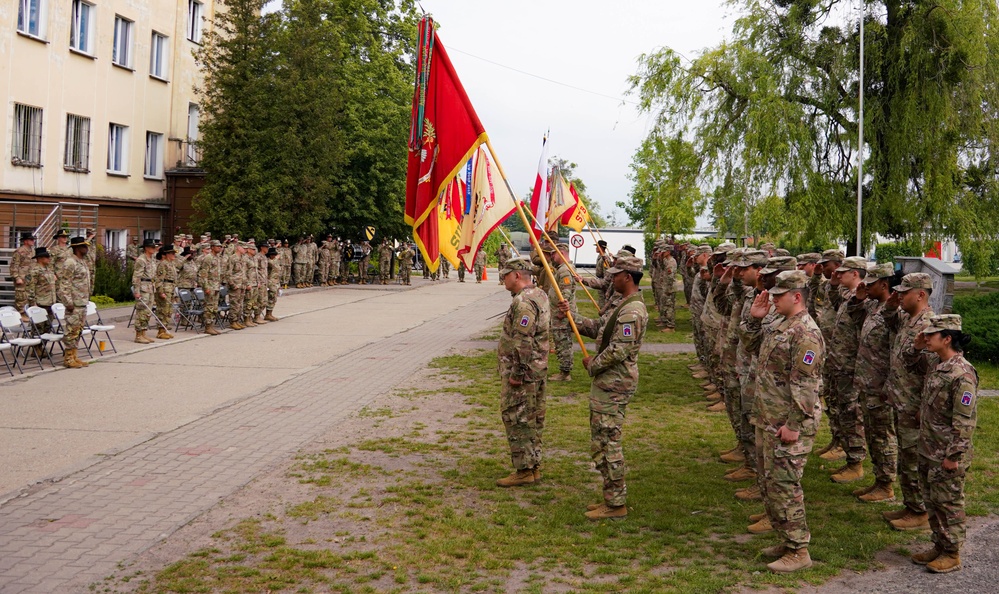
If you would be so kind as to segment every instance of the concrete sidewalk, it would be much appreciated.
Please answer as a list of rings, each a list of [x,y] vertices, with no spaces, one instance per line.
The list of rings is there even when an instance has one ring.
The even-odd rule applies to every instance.
[[[378,395],[387,392],[455,344],[497,324],[494,315],[505,310],[510,297],[494,283],[457,283],[453,281],[405,289],[387,286],[377,290],[332,289],[288,296],[278,305],[285,317],[279,322],[218,337],[199,336],[184,342],[170,341],[104,360],[84,370],[62,370],[0,385],[0,438],[2,490],[10,493],[0,508],[0,592],[80,592],[123,561],[155,544],[311,440],[329,430]]]

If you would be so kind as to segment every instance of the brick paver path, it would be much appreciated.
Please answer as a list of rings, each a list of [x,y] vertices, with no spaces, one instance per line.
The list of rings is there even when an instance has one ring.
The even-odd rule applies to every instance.
[[[253,479],[266,468],[282,460],[394,387],[455,344],[497,323],[483,314],[502,310],[510,300],[508,294],[498,292],[454,310],[413,329],[381,339],[253,396],[132,448],[55,483],[44,485],[0,506],[0,593],[86,591],[87,585],[108,576],[117,564],[151,547]]]

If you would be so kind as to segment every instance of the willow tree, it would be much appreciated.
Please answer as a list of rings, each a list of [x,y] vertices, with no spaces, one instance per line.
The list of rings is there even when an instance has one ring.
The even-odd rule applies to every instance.
[[[655,132],[645,139],[633,158],[630,177],[634,183],[629,202],[619,202],[618,206],[624,209],[632,223],[641,224],[647,236],[659,236],[665,233],[676,235],[688,234],[695,229],[696,216],[704,210],[705,201],[697,183],[702,162],[693,145],[679,136],[664,137]]]
[[[772,195],[783,200],[786,213],[781,224],[800,241],[855,240],[859,73],[859,29],[855,3],[842,0],[730,0],[738,13],[731,39],[688,60],[669,47],[641,57],[639,73],[630,79],[643,109],[656,115],[655,135],[685,137],[704,161],[697,180],[702,187],[721,186],[734,167],[741,171],[748,197],[766,197],[767,211],[773,211]],[[868,246],[875,232],[890,237],[947,235],[963,243],[996,231],[997,109],[999,24],[995,2],[868,0],[863,3],[865,35],[865,127],[863,241]]]

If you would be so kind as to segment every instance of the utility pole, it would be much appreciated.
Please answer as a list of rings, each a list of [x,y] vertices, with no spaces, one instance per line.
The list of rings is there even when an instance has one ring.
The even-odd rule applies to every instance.
[[[865,13],[864,0],[860,0],[859,35],[860,40],[859,63],[859,106],[858,129],[857,176],[857,215],[856,248],[858,256],[862,255],[862,215],[863,199],[862,195],[863,177],[864,122],[864,21]]]

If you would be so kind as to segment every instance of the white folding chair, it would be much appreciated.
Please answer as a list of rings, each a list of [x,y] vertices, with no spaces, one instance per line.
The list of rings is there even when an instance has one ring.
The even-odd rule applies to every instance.
[[[110,331],[115,329],[116,325],[104,324],[95,303],[90,301],[87,306],[87,312],[86,329],[89,330],[91,338],[88,348],[88,353],[93,345],[97,338],[97,333],[101,332],[105,333],[108,342],[115,353],[117,352],[109,333]],[[90,323],[91,316],[96,316],[96,323]],[[103,356],[103,350],[98,347],[98,352]]]
[[[53,314],[59,325],[59,332],[65,334],[65,306],[60,303],[56,303],[51,306]],[[92,359],[92,353],[87,340],[92,334],[92,330],[85,323],[84,328],[81,330],[80,339],[84,347],[88,352],[88,354]]]
[[[42,343],[42,348],[54,368],[55,364],[52,358],[53,349],[57,346],[60,348],[60,352],[64,354],[64,350],[61,344],[65,334],[53,332],[42,332],[42,328],[49,323],[49,318],[48,313],[44,308],[36,306],[26,308],[26,313],[29,318],[33,337],[41,339]]]
[[[25,337],[26,332],[19,313],[15,311],[0,312],[0,331],[3,341],[11,345],[11,349],[18,369],[23,372],[18,360],[23,351],[25,364],[29,355],[34,355],[40,369],[43,368],[42,360],[34,348],[42,344],[42,339]]]
[[[7,355],[7,351],[12,351],[12,344],[5,342],[0,342],[0,358],[2,358],[5,365],[7,369],[9,374],[13,377],[14,376],[13,371],[6,357]],[[15,365],[17,365],[16,355],[14,358]]]

